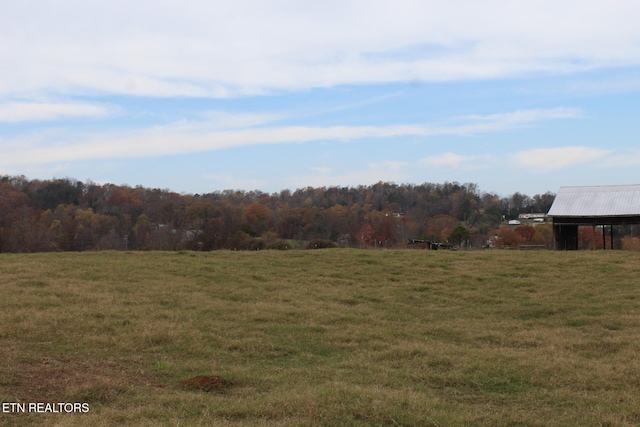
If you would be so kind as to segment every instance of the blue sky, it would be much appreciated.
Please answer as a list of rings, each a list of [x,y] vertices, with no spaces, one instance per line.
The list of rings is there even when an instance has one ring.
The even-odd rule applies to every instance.
[[[236,189],[272,192],[306,187],[371,185],[379,181],[410,183],[475,182],[481,191],[508,195],[517,191],[533,196],[567,185],[640,184],[640,119],[640,3],[635,1],[363,1],[136,1],[3,1],[0,9],[0,174],[24,175],[31,179],[71,178],[197,193]]]

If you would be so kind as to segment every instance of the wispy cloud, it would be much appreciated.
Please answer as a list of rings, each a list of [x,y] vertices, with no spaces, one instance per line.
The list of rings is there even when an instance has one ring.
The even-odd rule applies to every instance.
[[[429,166],[442,167],[458,168],[461,164],[470,162],[477,158],[474,156],[465,156],[449,152],[443,154],[434,156],[430,156],[420,159],[420,162]]]
[[[95,103],[71,102],[6,102],[0,104],[0,122],[46,121],[74,117],[104,117],[114,113],[116,107],[108,105]]]
[[[566,119],[580,118],[582,115],[582,111],[576,108],[558,107],[549,109],[536,109],[518,110],[511,112],[486,115],[470,115],[458,117],[450,120],[450,124],[445,126],[456,130],[461,134],[466,134],[470,135],[474,134],[498,131],[532,125],[543,120]]]
[[[277,114],[243,113],[231,113],[223,111],[207,111],[200,114],[206,120],[201,124],[209,128],[220,129],[233,129],[253,127],[259,126],[271,123],[284,117],[283,115]]]
[[[548,172],[562,169],[586,163],[603,158],[612,151],[580,146],[568,146],[563,147],[535,149],[517,152],[511,155],[511,159],[516,167],[523,167],[535,172]]]
[[[299,143],[315,141],[346,141],[370,138],[393,138],[409,136],[430,137],[440,135],[468,135],[499,131],[524,125],[531,125],[542,120],[573,117],[579,114],[576,110],[561,108],[545,110],[526,110],[486,116],[470,116],[466,119],[456,119],[456,123],[447,125],[437,124],[396,125],[382,126],[287,126],[277,127],[261,126],[219,130],[224,122],[231,127],[269,122],[269,116],[240,115],[235,116],[218,113],[211,122],[181,122],[128,132],[84,134],[80,133],[51,133],[44,132],[0,141],[0,146],[5,152],[0,162],[0,166],[28,165],[96,159],[149,157],[215,150],[253,145]]]
[[[327,174],[331,173],[332,169],[328,167],[310,167],[309,169],[315,172],[323,174]]]
[[[622,151],[617,149],[616,153],[609,156],[601,162],[601,166],[608,168],[619,168],[636,166],[640,166],[640,149],[633,149],[629,150]]]
[[[407,179],[409,175],[405,172],[404,168],[407,164],[406,162],[390,161],[368,163],[366,168],[347,171],[335,172],[329,168],[311,168],[315,173],[296,177],[287,184],[293,188],[298,188],[303,181],[307,185],[318,187],[327,186],[345,186],[358,185],[364,183],[374,183],[380,181],[397,182],[401,182]]]
[[[350,84],[485,79],[539,74],[576,72],[601,67],[634,66],[640,64],[640,30],[635,19],[640,13],[640,4],[632,1],[602,2],[549,1],[523,2],[506,8],[503,1],[491,0],[471,3],[399,0],[393,2],[373,0],[365,5],[354,0],[329,1],[313,7],[307,2],[287,2],[239,0],[224,4],[202,0],[185,3],[157,0],[151,9],[146,2],[36,2],[27,0],[4,5],[0,21],[0,40],[12,40],[0,50],[3,75],[0,85],[0,95],[51,92],[74,94],[123,94],[153,96],[196,96],[223,97]]]

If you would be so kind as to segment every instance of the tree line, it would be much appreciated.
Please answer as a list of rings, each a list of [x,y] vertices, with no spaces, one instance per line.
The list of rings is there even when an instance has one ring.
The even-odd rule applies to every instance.
[[[518,193],[503,198],[494,193],[481,192],[476,184],[455,182],[412,184],[381,182],[369,186],[304,188],[269,194],[258,191],[225,190],[202,194],[181,194],[165,189],[78,181],[74,179],[30,180],[23,176],[1,176],[0,181],[0,252],[78,251],[112,249],[119,250],[205,250],[228,249],[242,250],[303,248],[330,245],[353,247],[397,247],[406,245],[410,238],[446,243],[450,238],[475,247],[482,246],[490,239],[505,245],[506,239],[529,242],[549,239],[549,232],[541,233],[527,226],[514,230],[501,227],[507,220],[517,218],[520,213],[547,212],[556,196],[550,192],[531,197]]]

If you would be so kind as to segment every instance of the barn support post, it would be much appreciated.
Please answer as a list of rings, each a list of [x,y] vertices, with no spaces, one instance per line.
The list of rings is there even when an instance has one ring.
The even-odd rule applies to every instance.
[[[562,222],[554,220],[553,227],[553,250],[575,250],[579,249],[579,236],[578,229],[581,227],[592,227],[592,243],[589,248],[592,250],[597,250],[596,233],[597,228],[600,227],[602,231],[602,250],[615,250],[621,248],[616,246],[615,239],[615,235],[623,233],[620,228],[614,228],[621,225],[636,224],[640,224],[640,216],[629,219],[625,218],[620,219],[616,218],[610,218],[592,219],[588,221],[579,222],[579,220]],[[588,240],[588,235],[583,236]]]
[[[610,249],[613,250],[613,224],[611,224],[610,227]]]

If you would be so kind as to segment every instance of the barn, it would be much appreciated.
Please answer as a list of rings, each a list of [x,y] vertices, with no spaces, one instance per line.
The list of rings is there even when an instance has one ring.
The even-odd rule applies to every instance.
[[[567,250],[578,249],[578,226],[591,226],[595,235],[596,226],[603,226],[603,247],[613,249],[613,226],[640,224],[640,185],[614,185],[612,186],[571,186],[561,187],[547,215],[553,219],[554,246],[556,250]],[[607,229],[609,238],[607,240]]]

